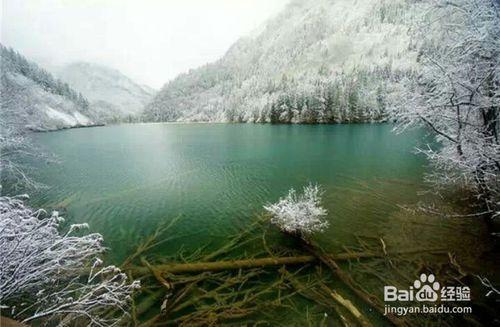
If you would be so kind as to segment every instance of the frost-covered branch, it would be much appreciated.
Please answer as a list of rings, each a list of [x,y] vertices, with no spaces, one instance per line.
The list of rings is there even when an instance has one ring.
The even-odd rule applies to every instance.
[[[427,9],[420,22],[414,29],[414,39],[420,43],[419,68],[415,74],[406,77],[394,93],[394,116],[398,124],[396,129],[400,131],[416,126],[426,126],[434,135],[438,145],[428,145],[418,150],[428,157],[435,170],[427,179],[438,187],[459,186],[472,190],[483,205],[493,214],[499,211],[498,202],[500,195],[500,141],[499,136],[500,120],[500,4],[494,0],[438,0],[427,2]]]
[[[2,184],[8,184],[11,189],[26,188],[24,187],[35,188],[42,186],[41,184],[35,181],[31,173],[31,167],[25,163],[29,160],[34,161],[49,161],[49,156],[32,143],[29,138],[26,126],[30,118],[27,112],[30,112],[32,103],[27,90],[13,87],[4,74],[1,74],[0,79],[0,175]],[[2,69],[4,64],[2,60]]]
[[[310,234],[323,231],[329,225],[325,218],[328,211],[321,206],[321,190],[319,186],[315,185],[309,185],[303,188],[303,193],[299,194],[292,188],[286,197],[282,198],[276,203],[264,206],[265,210],[272,215],[271,222],[279,227],[283,231],[290,234],[299,235],[306,239]]]
[[[128,283],[125,275],[115,266],[101,267],[102,263],[99,257],[104,251],[102,236],[94,233],[81,236],[76,235],[77,231],[89,227],[85,224],[72,225],[66,233],[60,233],[60,225],[64,220],[55,212],[48,216],[43,210],[33,210],[24,204],[25,195],[16,197],[0,197],[0,306],[8,310],[13,318],[27,322],[36,320],[46,323],[51,322],[66,325],[82,321],[93,326],[111,326],[117,324],[127,314],[131,293],[139,286],[138,282]],[[85,275],[81,275],[85,271],[89,272]]]

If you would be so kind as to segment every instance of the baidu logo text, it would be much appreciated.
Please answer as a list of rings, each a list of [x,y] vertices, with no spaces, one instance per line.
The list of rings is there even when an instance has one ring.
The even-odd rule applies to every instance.
[[[402,302],[409,301],[427,302],[446,301],[470,301],[470,288],[466,286],[459,287],[451,286],[441,286],[433,274],[428,274],[422,273],[419,278],[414,281],[413,285],[408,288],[410,289],[399,289],[394,286],[384,286],[384,301],[389,302],[398,301]]]

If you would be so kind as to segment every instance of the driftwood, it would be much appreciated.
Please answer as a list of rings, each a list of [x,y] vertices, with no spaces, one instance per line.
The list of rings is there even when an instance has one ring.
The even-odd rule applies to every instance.
[[[317,258],[313,256],[294,256],[292,257],[273,257],[250,259],[224,261],[208,262],[182,263],[158,265],[147,267],[135,267],[130,269],[134,276],[140,276],[150,273],[152,267],[156,274],[169,273],[196,273],[210,271],[215,271],[234,270],[248,268],[260,268],[270,266],[276,266],[300,264],[308,263],[317,261]]]
[[[295,308],[294,296],[299,295],[325,308],[325,313],[336,315],[345,326],[359,325],[365,327],[372,326],[363,311],[337,290],[330,289],[327,285],[331,280],[324,277],[333,278],[339,281],[352,291],[355,296],[383,315],[384,307],[380,299],[364,290],[360,285],[355,282],[350,272],[343,270],[337,263],[343,261],[357,261],[372,258],[398,259],[390,256],[426,253],[448,253],[440,248],[426,248],[398,251],[389,251],[383,239],[376,239],[383,245],[381,250],[364,247],[352,252],[346,248],[344,253],[330,254],[298,237],[298,243],[305,252],[285,252],[274,253],[266,246],[265,231],[262,240],[265,252],[253,252],[250,257],[234,260],[228,260],[232,253],[239,255],[242,245],[257,240],[251,236],[260,225],[256,223],[250,228],[238,234],[227,243],[214,252],[204,255],[201,249],[188,257],[180,255],[180,262],[172,262],[153,264],[147,261],[143,254],[156,244],[156,236],[149,239],[147,244],[134,254],[123,268],[129,275],[148,281],[156,281],[161,287],[146,297],[141,299],[135,310],[140,317],[155,305],[160,306],[160,311],[140,326],[148,327],[168,325],[191,326],[217,325],[226,322],[255,322],[254,318],[264,315],[263,323],[276,318],[268,310],[275,308]],[[311,278],[300,278],[301,266],[312,265],[316,265],[318,275]],[[268,267],[274,269],[279,273],[272,282],[261,282],[259,274],[269,275]],[[388,314],[386,318],[395,325],[412,325],[408,321]],[[294,265],[299,267],[295,269],[290,274],[285,267]],[[319,317],[325,323],[327,315]],[[320,274],[324,270],[326,275]]]
[[[323,261],[317,252],[312,255],[284,257],[271,257],[224,261],[206,262],[184,263],[177,263],[157,265],[149,265],[142,267],[130,267],[129,270],[134,276],[142,276],[153,273],[156,279],[162,274],[169,273],[194,273],[210,271],[216,271],[233,270],[251,268],[259,268],[271,266],[294,265]],[[417,249],[419,250],[400,251],[389,253],[375,253],[371,252],[353,253],[344,253],[333,255],[328,255],[328,258],[332,260],[341,261],[368,258],[383,257],[387,255],[406,254],[410,254],[426,252],[433,253],[446,253],[439,249]]]
[[[389,314],[385,315],[383,303],[382,305],[379,301],[378,298],[373,295],[369,294],[357,287],[355,282],[350,275],[345,272],[341,268],[337,263],[337,259],[333,256],[324,253],[311,245],[311,244],[304,241],[303,244],[305,249],[318,259],[331,270],[333,274],[361,299],[367,304],[378,311],[388,319],[396,326],[407,326],[408,324],[404,321],[393,314]]]
[[[342,320],[345,326],[349,326],[355,324],[365,327],[372,327],[372,325],[363,315],[360,310],[353,305],[352,302],[346,299],[337,292],[331,289],[318,278],[318,286],[314,289],[307,289],[306,285],[304,285],[295,277],[284,269],[282,269],[284,276],[299,293],[306,298],[320,305],[333,309],[339,316]],[[350,313],[355,320],[355,322],[346,319],[337,308],[336,304],[340,305]]]
[[[146,259],[142,257],[141,259],[141,263],[143,263],[150,271],[159,283],[168,290],[172,289],[172,285],[160,275],[162,274],[160,273],[152,266],[149,263]]]
[[[343,297],[337,292],[329,289],[326,285],[322,284],[321,286],[323,290],[327,292],[333,299],[343,307],[349,311],[357,320],[361,326],[366,327],[372,327],[372,325],[352,303],[352,302],[347,299]]]

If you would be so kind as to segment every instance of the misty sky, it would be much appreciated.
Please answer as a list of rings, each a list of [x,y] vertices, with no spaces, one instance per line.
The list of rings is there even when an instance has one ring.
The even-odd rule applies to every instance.
[[[13,47],[29,58],[47,67],[60,65],[74,61],[83,61],[96,62],[118,69],[130,77],[141,83],[158,88],[178,74],[220,58],[234,41],[260,26],[265,20],[277,14],[289,0],[2,0],[1,27],[1,39],[3,44]]]

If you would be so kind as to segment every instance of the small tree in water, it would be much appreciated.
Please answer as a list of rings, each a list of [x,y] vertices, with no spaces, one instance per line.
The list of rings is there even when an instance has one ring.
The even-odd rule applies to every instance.
[[[328,211],[321,206],[321,198],[322,192],[320,187],[316,185],[309,185],[303,188],[303,193],[299,194],[292,188],[286,197],[280,198],[278,202],[264,206],[264,209],[272,215],[271,222],[276,225],[284,232],[290,234],[299,236],[305,239],[313,233],[322,231],[328,226],[328,222],[324,219]]]

